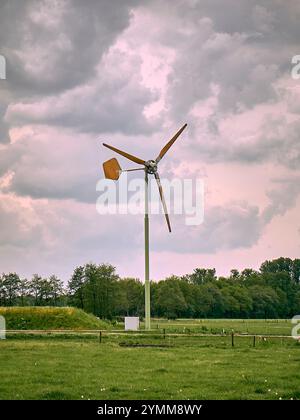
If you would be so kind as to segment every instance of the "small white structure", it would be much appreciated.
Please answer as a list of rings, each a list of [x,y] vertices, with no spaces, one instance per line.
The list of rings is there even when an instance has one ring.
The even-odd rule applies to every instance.
[[[0,316],[0,339],[5,339],[6,337],[6,322],[4,317],[2,316]]]
[[[125,317],[125,331],[129,330],[133,330],[135,331],[139,330],[139,317]]]

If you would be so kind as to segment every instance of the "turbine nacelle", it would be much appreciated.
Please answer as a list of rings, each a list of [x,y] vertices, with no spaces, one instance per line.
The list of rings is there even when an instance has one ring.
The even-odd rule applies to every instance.
[[[148,160],[150,161],[146,161],[145,164],[146,170],[148,174],[153,174],[157,173],[157,164],[155,160]]]

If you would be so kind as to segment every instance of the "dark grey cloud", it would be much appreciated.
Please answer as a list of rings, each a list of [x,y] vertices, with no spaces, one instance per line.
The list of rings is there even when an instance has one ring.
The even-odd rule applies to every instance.
[[[15,96],[31,96],[52,94],[69,89],[89,79],[95,72],[95,68],[104,52],[108,49],[115,39],[129,24],[131,8],[138,2],[134,0],[115,0],[111,2],[103,0],[90,0],[83,2],[79,0],[26,0],[21,2],[17,0],[2,0],[0,7],[0,28],[1,47],[7,60],[8,85]]]
[[[0,35],[4,52],[8,63],[8,80],[1,82],[0,113],[0,142],[6,143],[0,154],[0,177],[9,172],[13,174],[10,184],[5,187],[5,191],[34,198],[71,199],[87,202],[95,202],[96,197],[95,186],[101,172],[101,153],[99,135],[115,132],[135,135],[142,132],[149,133],[155,129],[154,125],[149,123],[144,116],[144,107],[156,99],[156,93],[142,86],[140,72],[141,61],[135,53],[130,55],[118,48],[111,48],[116,39],[130,23],[131,8],[138,2],[132,0],[111,2],[90,0],[86,2],[75,0],[40,1],[28,0],[21,3],[13,0],[0,2]],[[16,143],[9,143],[9,129],[22,127],[26,125],[36,128],[27,130]],[[88,137],[83,137],[80,132],[90,133]]]
[[[28,0],[21,2],[13,0],[0,2],[0,28],[1,50],[5,55],[7,63],[7,80],[0,84],[3,89],[0,107],[0,142],[8,142],[8,128],[27,124],[47,124],[73,128],[79,131],[92,132],[122,131],[132,133],[152,131],[154,127],[150,127],[143,113],[144,107],[156,99],[155,94],[141,85],[139,78],[139,66],[138,57],[126,57],[126,53],[117,50],[109,54],[110,47],[129,24],[132,7],[138,3],[134,0],[108,2],[104,0],[89,0],[85,2],[77,0],[58,0],[54,2],[49,0]],[[108,63],[104,60],[108,54]]]
[[[7,124],[4,120],[5,115],[7,108],[7,102],[5,97],[4,92],[5,91],[1,92],[2,83],[5,83],[5,81],[1,79],[0,90],[0,144],[3,143],[8,143],[9,141],[9,124]]]
[[[78,86],[58,95],[52,95],[36,100],[13,103],[9,105],[6,114],[6,121],[12,125],[35,124],[46,124],[54,126],[69,127],[79,131],[96,133],[117,132],[121,131],[126,134],[149,133],[156,128],[148,122],[143,112],[145,106],[157,99],[155,93],[142,86],[140,79],[140,69],[141,63],[137,56],[129,57],[123,52],[117,49],[107,54],[98,67],[97,75],[86,84]]]
[[[166,42],[176,47],[178,53],[170,79],[169,100],[169,105],[172,112],[176,117],[189,112],[195,102],[208,97],[212,94],[211,85],[215,84],[219,86],[219,110],[223,112],[232,111],[236,112],[244,108],[251,108],[258,104],[270,101],[276,101],[277,95],[272,83],[289,70],[291,57],[296,53],[300,31],[295,16],[299,15],[299,6],[297,1],[260,1],[238,2],[227,0],[220,5],[217,1],[192,2],[190,7],[185,7],[185,2],[179,2],[173,13],[177,25],[170,19],[167,27],[170,31],[170,35]]]
[[[272,161],[296,170],[299,166],[300,143],[294,139],[300,136],[299,125],[292,119],[281,117],[281,121],[276,121],[276,117],[268,116],[273,110],[266,111],[266,124],[254,133],[251,140],[240,138],[224,138],[219,128],[226,117],[237,116],[263,105],[273,106],[288,105],[287,111],[299,116],[299,98],[289,94],[288,86],[292,81],[290,76],[292,55],[298,54],[299,47],[300,27],[298,23],[300,16],[300,9],[298,0],[265,0],[261,1],[255,0],[237,2],[233,0],[224,0],[221,6],[218,0],[190,1],[177,1],[176,6],[171,10],[162,1],[158,0],[152,3],[153,20],[157,19],[160,33],[155,40],[175,50],[176,55],[168,81],[167,106],[172,119],[178,120],[184,115],[189,115],[191,142],[187,145],[193,148],[193,156],[204,158],[211,162],[228,162],[257,163]],[[201,112],[201,107],[206,108],[205,101],[212,97],[217,101],[214,111],[203,118],[204,129],[198,127],[199,119],[195,107]],[[281,131],[271,130],[267,123],[278,127]]]
[[[198,157],[208,162],[225,162],[230,163],[235,162],[239,162],[246,165],[258,164],[262,164],[267,162],[281,165],[296,172],[300,166],[300,124],[299,120],[288,122],[284,115],[273,117],[266,114],[265,121],[252,139],[244,141],[238,141],[233,134],[231,138],[224,139],[219,132],[209,137],[206,134],[196,142],[193,136],[186,144],[186,149],[193,147],[193,153],[194,159]],[[195,136],[197,136],[197,130],[194,130]]]
[[[299,37],[299,26],[297,22],[300,14],[299,4],[297,0],[251,0],[245,1],[225,0],[221,3],[217,0],[198,0],[190,2],[190,7],[186,8],[186,2],[181,0],[179,13],[185,14],[188,18],[197,21],[198,15],[207,16],[213,20],[216,31],[230,34],[239,33],[247,33],[261,35],[261,40],[265,39],[269,42],[295,42]]]

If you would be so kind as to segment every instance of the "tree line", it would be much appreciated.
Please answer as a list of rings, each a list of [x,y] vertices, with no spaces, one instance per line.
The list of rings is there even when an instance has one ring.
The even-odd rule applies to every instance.
[[[151,282],[151,316],[174,318],[180,317],[185,318],[282,318],[291,317],[300,313],[300,259],[279,258],[274,260],[264,262],[258,271],[251,269],[240,271],[233,269],[228,277],[217,277],[215,269],[196,268],[193,273],[182,276],[172,276],[158,282]],[[29,280],[20,278],[17,273],[1,274],[0,279],[0,306],[63,306],[68,305],[80,308],[101,318],[108,319],[128,315],[144,316],[144,285],[139,279],[131,278],[120,278],[116,272],[116,268],[109,264],[96,264],[90,263],[83,266],[76,267],[67,285],[54,275],[44,278],[36,274]]]

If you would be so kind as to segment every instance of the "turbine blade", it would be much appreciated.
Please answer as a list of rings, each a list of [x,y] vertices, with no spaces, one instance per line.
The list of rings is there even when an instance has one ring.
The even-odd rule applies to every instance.
[[[103,163],[103,168],[105,176],[105,178],[113,180],[118,180],[122,171],[117,159],[113,158]]]
[[[164,147],[161,151],[156,159],[157,164],[158,163],[170,148],[176,140],[184,130],[187,126],[187,124],[184,124],[184,125],[171,139]]]
[[[126,172],[137,171],[143,170],[144,171],[146,170],[143,168],[134,168],[136,169],[132,169],[122,170],[122,172]]]
[[[127,153],[107,144],[103,143],[103,147],[104,146],[112,150],[130,160],[138,164],[140,164],[144,165],[145,163],[145,161],[139,158]]]
[[[168,213],[166,203],[164,197],[163,191],[161,183],[160,178],[157,172],[154,175],[156,179],[159,191],[160,196],[162,203],[164,211],[167,224],[169,232],[171,232],[171,227]]]

